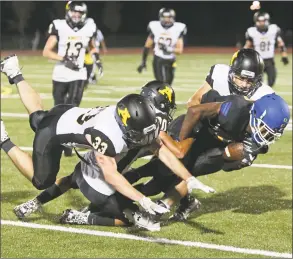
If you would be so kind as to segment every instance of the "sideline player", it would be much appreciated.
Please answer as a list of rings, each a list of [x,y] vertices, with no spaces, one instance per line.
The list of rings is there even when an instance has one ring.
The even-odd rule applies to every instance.
[[[184,44],[183,40],[183,36],[187,34],[187,29],[185,24],[180,22],[175,22],[175,11],[172,9],[162,8],[159,12],[159,21],[151,21],[148,26],[149,35],[145,43],[142,57],[142,61],[137,69],[140,74],[144,68],[146,70],[146,64],[147,58],[150,48],[154,45],[153,70],[155,78],[160,81],[166,82],[171,85],[173,81],[176,65],[176,55],[183,53]]]
[[[84,61],[86,49],[89,48],[90,54],[99,55],[95,45],[96,30],[97,30],[95,22],[91,18],[87,18],[87,7],[85,3],[76,1],[69,1],[66,6],[66,14],[65,19],[59,19],[55,20],[50,24],[48,32],[49,36],[43,51],[43,56],[50,59],[58,61],[55,66],[53,72],[53,89],[54,105],[63,104],[71,104],[75,106],[79,106],[81,101],[84,89],[84,83],[87,78],[86,68],[84,66]],[[57,45],[58,47],[58,53],[54,50]]]
[[[107,53],[107,49],[103,34],[102,34],[101,30],[98,29],[95,41],[97,50],[98,50],[98,54],[92,55],[91,55],[89,51],[86,52],[85,59],[84,63],[87,70],[87,80],[85,86],[86,89],[88,85],[89,84],[97,84],[96,71],[98,68],[98,74],[100,79],[103,75],[103,65],[101,60],[100,59],[99,53],[100,45],[102,49],[104,54]]]
[[[275,24],[270,24],[270,15],[265,12],[260,11],[255,13],[253,19],[256,26],[248,28],[245,35],[246,41],[244,48],[253,48],[260,54],[264,61],[265,66],[265,70],[264,70],[268,77],[268,85],[272,87],[275,84],[277,72],[276,70],[274,57],[275,55],[275,46],[277,45],[281,52],[282,56],[282,62],[286,65],[289,63],[287,51],[285,44],[281,36],[281,31],[279,27]]]

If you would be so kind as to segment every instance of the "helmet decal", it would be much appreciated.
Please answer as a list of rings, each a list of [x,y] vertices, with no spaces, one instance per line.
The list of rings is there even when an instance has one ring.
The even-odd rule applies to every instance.
[[[131,117],[129,112],[127,108],[126,108],[123,110],[118,108],[118,114],[121,118],[122,122],[126,127],[127,125],[127,120]]]
[[[157,91],[163,95],[166,95],[169,101],[172,102],[172,94],[173,90],[168,86],[166,85],[164,89],[159,89],[161,90]]]
[[[231,59],[230,64],[231,66],[232,64],[237,57],[239,52],[239,49],[238,51],[234,53]]]

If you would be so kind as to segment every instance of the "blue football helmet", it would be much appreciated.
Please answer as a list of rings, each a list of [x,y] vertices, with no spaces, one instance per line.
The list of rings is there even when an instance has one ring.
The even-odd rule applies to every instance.
[[[285,128],[290,120],[290,112],[288,104],[279,95],[273,94],[268,94],[259,99],[255,101],[251,108],[250,113],[250,125],[252,132],[252,136],[253,140],[261,146],[265,145],[269,145],[273,143],[280,138],[283,133]]]

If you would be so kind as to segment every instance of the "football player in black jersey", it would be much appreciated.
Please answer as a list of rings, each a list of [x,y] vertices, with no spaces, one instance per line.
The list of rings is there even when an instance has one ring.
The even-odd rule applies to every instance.
[[[220,96],[215,90],[211,90],[202,97],[202,104],[195,106],[189,108],[186,116],[180,116],[171,123],[168,131],[172,138],[177,141],[170,142],[174,149],[179,148],[178,152],[182,150],[182,141],[191,140],[195,140],[184,149],[182,163],[196,176],[213,173],[221,170],[228,171],[237,170],[251,165],[258,155],[267,152],[266,146],[271,144],[283,134],[284,129],[289,121],[290,114],[289,107],[283,99],[275,94],[266,95],[254,102],[249,101],[240,96]],[[136,169],[141,177],[150,176],[154,178],[146,184],[140,184],[137,189],[146,195],[156,195],[162,191],[170,195],[174,195],[174,189],[170,188],[175,186],[180,195],[184,194],[184,188],[180,187],[180,180],[176,181],[174,176],[169,176],[168,170],[157,160],[153,160],[144,166]],[[235,161],[227,161],[223,155],[228,144],[234,142],[243,143],[243,159]],[[195,199],[188,201],[183,199],[178,211],[174,214],[176,219],[185,219],[192,210],[198,208],[199,202]],[[168,208],[174,201],[174,199],[166,199],[159,202]],[[166,144],[170,150],[170,146]]]
[[[162,81],[167,83],[171,85],[173,81],[176,67],[176,55],[182,54],[184,46],[183,36],[187,34],[187,29],[185,24],[180,22],[175,22],[175,12],[173,9],[163,8],[159,11],[159,21],[151,21],[148,26],[148,30],[149,34],[144,46],[142,58],[142,62],[137,69],[140,74],[146,68],[146,64],[147,58],[150,48],[154,47],[153,72],[156,80]]]

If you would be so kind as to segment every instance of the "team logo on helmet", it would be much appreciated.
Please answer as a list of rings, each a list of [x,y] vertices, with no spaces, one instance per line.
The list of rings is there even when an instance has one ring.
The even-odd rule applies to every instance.
[[[131,117],[129,112],[127,108],[126,108],[123,110],[118,108],[118,114],[121,118],[122,122],[126,127],[127,125],[127,120]]]
[[[167,86],[165,86],[165,88],[158,91],[160,93],[163,95],[166,95],[169,101],[172,102],[172,94],[173,92],[171,88]]]
[[[230,64],[231,65],[232,65],[234,61],[237,57],[239,52],[239,49],[238,51],[234,53],[231,59]]]

